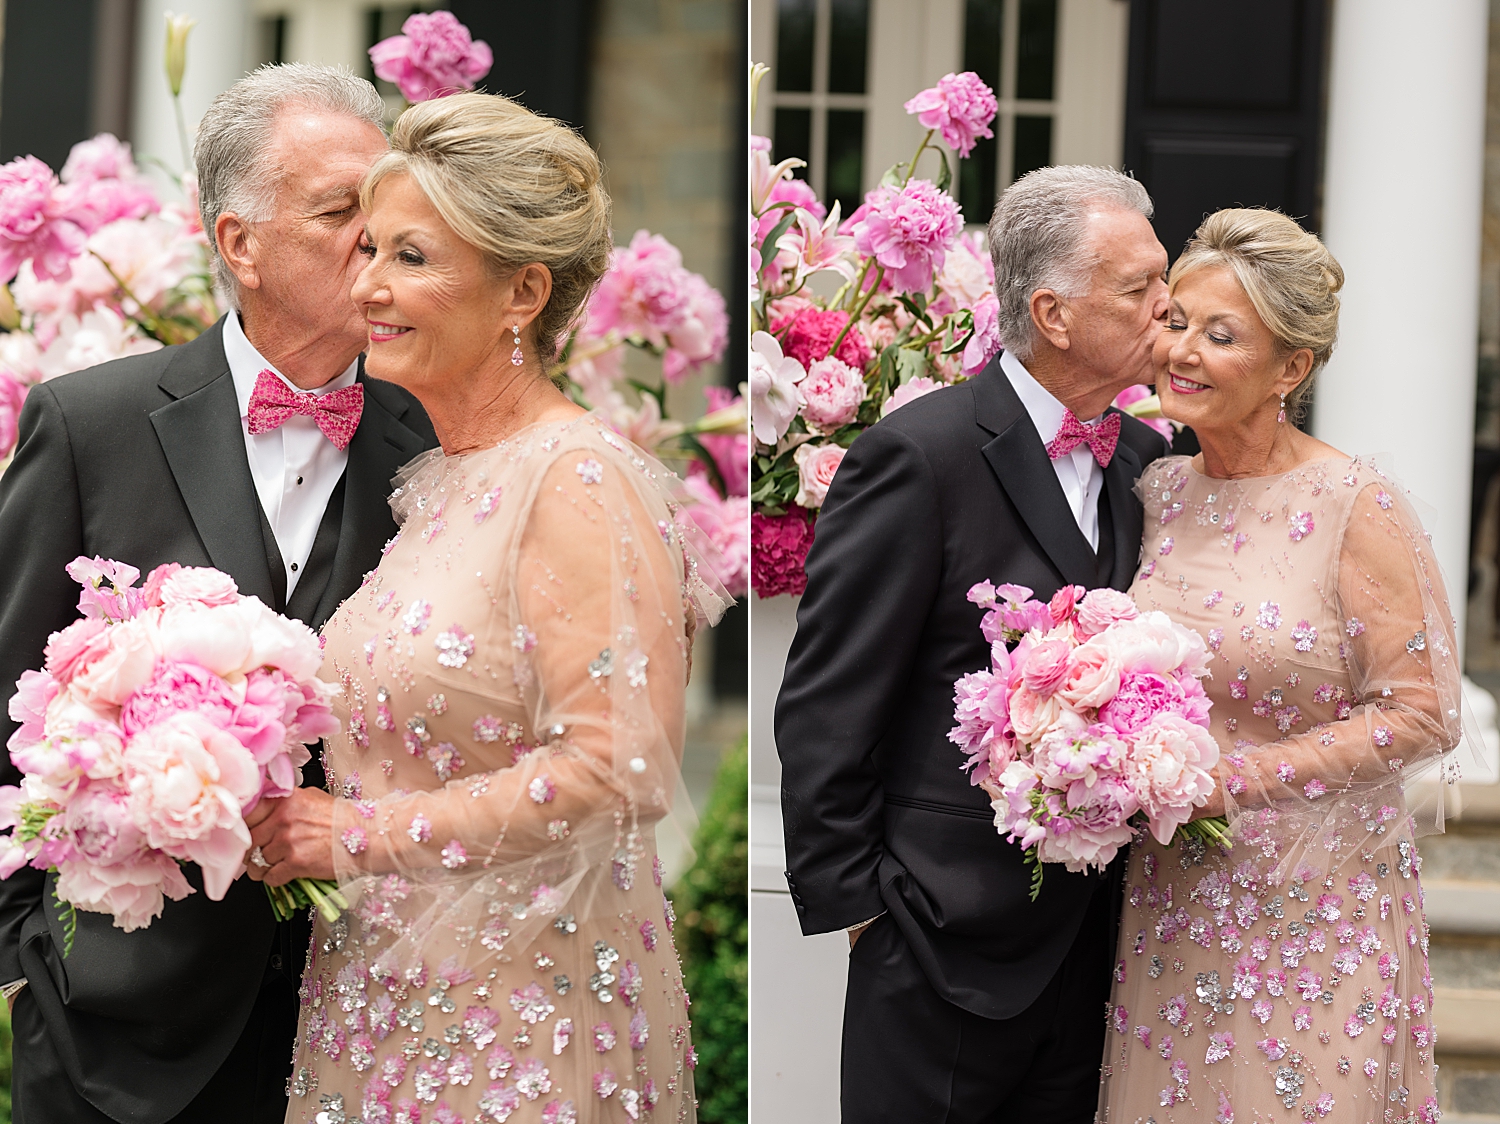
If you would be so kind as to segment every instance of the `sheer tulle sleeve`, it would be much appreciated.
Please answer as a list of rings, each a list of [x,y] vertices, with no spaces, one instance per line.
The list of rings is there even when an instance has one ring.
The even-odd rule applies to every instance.
[[[1377,481],[1364,484],[1352,500],[1324,597],[1331,596],[1342,631],[1340,645],[1352,689],[1334,700],[1338,717],[1294,736],[1252,747],[1242,743],[1228,752],[1220,768],[1230,815],[1249,810],[1247,829],[1253,838],[1257,829],[1279,825],[1276,835],[1323,830],[1331,838],[1354,823],[1381,835],[1404,802],[1382,797],[1386,790],[1394,795],[1434,768],[1462,737],[1461,672],[1449,602],[1429,543],[1414,513],[1394,486]],[[1413,823],[1418,832],[1441,827],[1440,803],[1435,824]],[[1336,814],[1346,804],[1352,815]]]

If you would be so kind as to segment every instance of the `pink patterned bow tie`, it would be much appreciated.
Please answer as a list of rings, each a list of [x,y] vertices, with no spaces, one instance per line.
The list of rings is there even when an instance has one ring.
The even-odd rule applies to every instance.
[[[1067,411],[1057,435],[1045,447],[1050,459],[1055,460],[1073,451],[1078,445],[1086,443],[1101,468],[1107,468],[1112,459],[1116,448],[1121,425],[1121,415],[1117,413],[1107,414],[1097,425],[1089,426],[1079,421],[1071,411]]]
[[[347,449],[358,427],[363,408],[363,387],[359,383],[321,395],[294,392],[270,369],[260,371],[248,405],[248,430],[254,436],[276,429],[294,415],[310,417],[326,437],[341,451]]]

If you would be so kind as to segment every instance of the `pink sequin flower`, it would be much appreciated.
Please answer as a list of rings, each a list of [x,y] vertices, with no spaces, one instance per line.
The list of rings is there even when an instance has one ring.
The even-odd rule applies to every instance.
[[[853,235],[858,250],[873,257],[885,271],[886,279],[897,293],[924,292],[931,288],[935,273],[940,270],[962,230],[963,217],[956,201],[927,180],[912,179],[900,190],[880,186],[866,194],[865,203],[852,214],[841,230]]]
[[[1294,513],[1290,518],[1288,535],[1294,542],[1298,542],[1314,531],[1315,527],[1314,520],[1311,512],[1302,511]]]
[[[368,50],[376,76],[396,84],[409,102],[422,102],[471,88],[489,72],[493,64],[492,50],[485,42],[472,40],[468,29],[449,11],[413,14],[402,24],[402,34],[378,42]]]
[[[907,114],[914,114],[925,128],[939,130],[944,142],[962,158],[969,156],[977,140],[995,136],[989,126],[996,116],[998,104],[993,92],[974,71],[946,74],[936,86],[922,91],[904,104]]]
[[[455,839],[443,847],[440,853],[443,867],[450,869],[457,869],[467,864],[467,853],[462,843]]]

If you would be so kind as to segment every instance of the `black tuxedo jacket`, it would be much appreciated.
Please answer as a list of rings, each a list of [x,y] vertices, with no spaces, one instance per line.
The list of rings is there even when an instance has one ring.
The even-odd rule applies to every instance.
[[[946,736],[954,724],[953,683],[964,674],[989,666],[989,648],[978,629],[983,612],[965,599],[969,587],[983,580],[1023,584],[1045,600],[1063,584],[1128,588],[1138,563],[1143,512],[1131,489],[1145,464],[1167,452],[1166,442],[1148,426],[1126,416],[1100,499],[1101,549],[1097,555],[1076,524],[1042,442],[997,358],[975,378],[914,400],[862,434],[852,445],[830,487],[806,564],[808,580],[776,710],[789,886],[805,934],[841,930],[889,910],[936,990],[949,1001],[984,1018],[1010,1018],[1027,1008],[1051,978],[1070,946],[1101,876],[1048,868],[1039,900],[1029,902],[1030,877],[1021,848],[997,835],[987,797],[961,770],[964,755]]]
[[[436,442],[425,412],[403,389],[364,377],[364,408],[347,463],[288,611],[281,561],[254,489],[220,322],[193,342],[61,377],[31,389],[24,406],[15,460],[0,479],[0,695],[8,699],[22,670],[40,667],[48,635],[75,620],[79,589],[63,569],[78,554],[116,559],[147,571],[164,562],[217,567],[233,576],[241,590],[318,628],[379,561],[382,545],[397,531],[386,499],[397,468]],[[0,981],[25,977],[70,1078],[81,1095],[109,1116],[149,1124],[169,1119],[194,1097],[223,1062],[246,1022],[278,943],[291,943],[278,929],[262,886],[241,877],[219,903],[206,898],[196,866],[185,870],[197,893],[172,903],[149,928],[126,934],[105,914],[79,912],[74,948],[65,960],[50,877],[26,868],[0,883]],[[305,954],[304,946],[283,950],[284,969],[295,979]],[[20,772],[0,753],[0,783],[17,784]],[[0,713],[0,743],[16,726]]]

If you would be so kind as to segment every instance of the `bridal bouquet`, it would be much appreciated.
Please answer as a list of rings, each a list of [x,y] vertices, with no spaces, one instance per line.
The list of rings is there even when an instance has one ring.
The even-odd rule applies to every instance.
[[[338,730],[328,702],[332,689],[315,677],[323,656],[317,636],[303,624],[276,615],[256,597],[240,595],[232,578],[216,569],[161,565],[137,588],[138,570],[118,562],[78,557],[67,571],[83,587],[78,604],[83,617],[48,639],[44,670],[23,673],[8,712],[20,725],[8,742],[12,760],[23,774],[22,786],[0,786],[0,827],[15,830],[0,839],[0,878],[26,866],[58,872],[56,890],[70,950],[78,909],[111,914],[124,931],[146,927],[163,912],[164,896],[178,901],[193,892],[178,864],[197,862],[208,897],[220,901],[240,872],[252,840],[243,817],[261,798],[290,796],[310,755],[306,743]],[[347,905],[333,882],[303,879],[266,890],[280,919],[315,904],[332,922]]]
[[[967,599],[988,610],[980,626],[992,650],[990,669],[967,674],[955,684],[955,727],[948,736],[967,753],[971,780],[991,795],[997,829],[1022,846],[1034,867],[1031,900],[1039,894],[1043,862],[1061,862],[1071,871],[1105,867],[1142,825],[1164,846],[1177,835],[1215,845],[1227,845],[1223,819],[1188,820],[1212,793],[1219,749],[1208,730],[1210,703],[1199,680],[1208,673],[1208,651],[1200,635],[1159,612],[1141,613],[1128,595],[1109,588],[1062,587],[1047,603],[1032,599],[1030,588],[985,582],[972,586]]]

